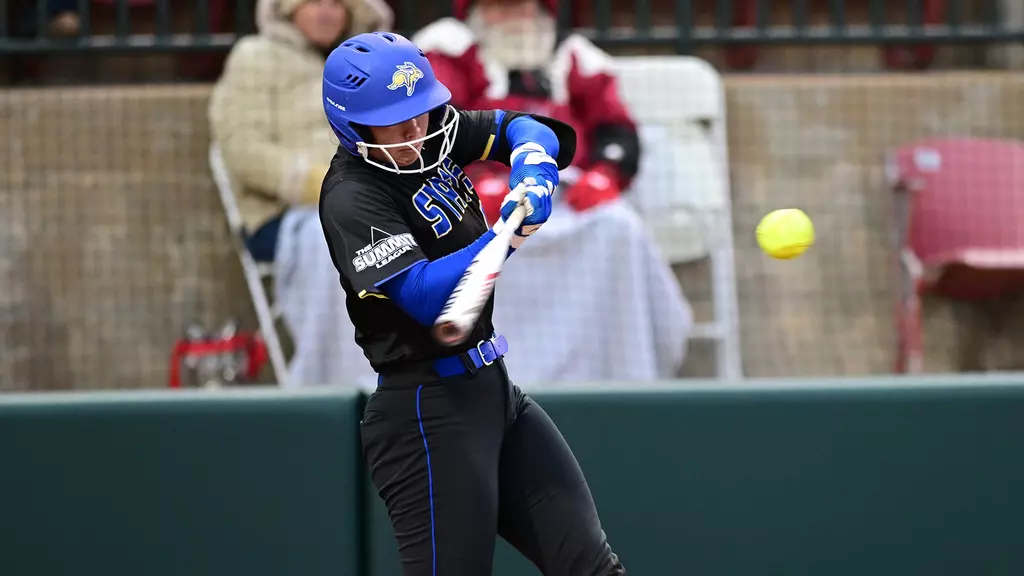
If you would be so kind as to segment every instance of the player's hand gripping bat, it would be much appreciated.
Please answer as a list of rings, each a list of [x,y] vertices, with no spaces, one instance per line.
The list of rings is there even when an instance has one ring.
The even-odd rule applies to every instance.
[[[525,192],[523,190],[517,207],[503,224],[497,234],[477,255],[469,265],[434,323],[433,334],[436,340],[447,346],[452,346],[462,343],[470,334],[493,291],[495,282],[500,274],[507,257],[515,231],[520,227],[526,215],[526,208],[524,204]]]

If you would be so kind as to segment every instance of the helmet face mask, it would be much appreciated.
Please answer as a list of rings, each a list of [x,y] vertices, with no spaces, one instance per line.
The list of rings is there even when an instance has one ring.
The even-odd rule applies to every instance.
[[[386,145],[371,143],[364,140],[355,143],[357,152],[370,164],[386,171],[398,174],[421,173],[439,166],[450,153],[454,145],[460,117],[456,110],[450,105],[444,105],[443,114],[438,128],[419,138],[400,143]],[[416,152],[418,162],[404,166],[400,166],[391,154],[390,150],[406,148]],[[424,150],[433,145],[433,139],[440,139],[440,144],[438,148],[437,159],[433,162],[427,165],[424,155]],[[379,161],[371,156],[372,150],[378,150],[387,158],[386,163]],[[430,121],[428,130],[438,124]],[[423,143],[418,151],[414,145]],[[366,132],[365,128],[356,132]]]
[[[376,32],[358,35],[344,42],[330,54],[324,67],[322,92],[324,109],[329,123],[344,148],[374,166],[393,173],[420,173],[436,167],[447,157],[454,145],[459,115],[448,103],[452,97],[450,91],[434,77],[433,71],[423,52],[409,40],[397,34],[386,32]],[[382,145],[368,141],[368,127],[392,126],[429,113],[432,120],[443,112],[441,122],[428,122],[428,134],[414,140],[393,144]],[[418,160],[407,166],[398,165],[391,153],[400,149],[417,150]],[[429,163],[423,158],[423,149],[429,147],[433,158],[434,145],[437,152],[436,161]],[[374,151],[382,152],[375,159],[370,153]],[[420,151],[415,146],[421,143]]]

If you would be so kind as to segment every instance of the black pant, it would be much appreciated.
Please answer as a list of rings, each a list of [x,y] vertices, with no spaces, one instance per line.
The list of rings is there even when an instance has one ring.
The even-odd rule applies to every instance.
[[[577,461],[555,425],[541,407],[510,382],[503,363],[499,361],[475,373],[416,384],[404,377],[390,383],[386,377],[368,401],[361,424],[363,456],[379,494],[386,504],[397,539],[405,576],[491,576],[496,534],[502,536],[548,576],[599,576],[622,575],[626,572],[608,545],[589,489]]]

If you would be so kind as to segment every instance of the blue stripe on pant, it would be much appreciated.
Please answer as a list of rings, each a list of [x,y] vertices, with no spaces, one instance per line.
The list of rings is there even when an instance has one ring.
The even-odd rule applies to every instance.
[[[423,424],[421,406],[421,399],[423,386],[421,385],[417,388],[416,401],[416,408],[417,420],[424,447],[426,458],[428,477],[428,493],[430,508],[431,551],[432,553],[432,574],[436,576],[437,572],[436,566],[437,560],[434,509],[433,482],[433,477],[430,459],[430,451]]]

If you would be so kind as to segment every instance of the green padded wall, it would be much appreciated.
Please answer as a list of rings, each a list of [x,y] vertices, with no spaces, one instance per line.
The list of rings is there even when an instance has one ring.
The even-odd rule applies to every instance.
[[[7,576],[101,575],[106,576],[350,576],[361,573],[361,502],[357,420],[361,399],[355,394],[318,393],[295,395],[263,391],[222,393],[184,392],[63,396],[0,397],[0,574]]]
[[[611,540],[632,574],[783,574],[787,576],[1024,574],[1024,458],[1024,380],[978,378],[971,380],[839,381],[786,385],[762,382],[736,388],[717,385],[539,393],[535,396],[562,428],[588,475]],[[359,466],[358,425],[361,398],[340,393],[179,393],[0,396],[0,574],[18,576],[103,575],[398,575],[395,546],[382,508]],[[537,573],[503,545],[498,546],[496,576],[527,576]]]
[[[857,381],[810,382],[807,386],[778,385],[770,382],[728,388],[716,385],[641,391],[628,388],[592,393],[537,393],[535,397],[561,427],[586,472],[613,545],[632,574],[707,576],[763,575],[810,576],[1024,574],[1024,376],[1019,383],[979,378],[971,381],[915,380],[904,383]],[[370,558],[373,576],[398,575],[395,546],[379,502],[372,503],[370,518],[375,545]],[[538,574],[502,544],[497,554],[495,576],[527,576]]]

